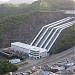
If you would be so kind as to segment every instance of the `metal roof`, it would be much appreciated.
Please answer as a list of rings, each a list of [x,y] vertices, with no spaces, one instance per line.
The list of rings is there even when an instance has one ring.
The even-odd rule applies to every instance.
[[[15,42],[10,44],[13,45],[23,48],[28,49],[35,51],[43,52],[48,51],[46,49],[34,46],[33,46],[19,42]]]
[[[24,48],[29,49],[31,46],[30,45],[19,42],[15,42],[10,44],[13,45]]]
[[[20,59],[13,59],[8,61],[13,64],[20,63],[21,62]]]
[[[34,46],[30,46],[32,47],[30,49],[34,51],[39,51],[40,53],[43,52],[48,51],[46,49]]]

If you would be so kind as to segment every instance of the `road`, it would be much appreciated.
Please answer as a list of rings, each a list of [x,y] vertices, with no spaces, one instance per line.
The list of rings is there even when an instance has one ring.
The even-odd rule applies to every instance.
[[[75,56],[75,47],[73,47],[65,51],[58,54],[50,55],[52,56],[44,58],[44,60],[37,62],[39,63],[31,64],[30,66],[30,64],[19,68],[18,71],[15,72],[22,72],[30,69],[31,67],[36,66],[40,66],[48,64],[51,65],[56,63],[64,59],[68,59],[69,58],[73,55]],[[36,61],[37,61],[37,60],[36,59]]]

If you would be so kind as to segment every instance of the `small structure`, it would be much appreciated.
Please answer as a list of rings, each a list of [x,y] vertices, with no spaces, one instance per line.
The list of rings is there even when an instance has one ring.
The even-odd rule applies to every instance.
[[[52,69],[58,69],[60,72],[60,70],[64,70],[66,68],[64,66],[60,66],[60,67],[56,65],[57,66],[52,67]]]
[[[20,59],[13,59],[8,61],[11,62],[9,63],[16,64],[21,62]]]
[[[65,14],[75,14],[75,10],[63,10]]]
[[[54,75],[58,74],[56,75],[73,75],[73,72],[69,70],[63,70],[56,72],[56,74]]]

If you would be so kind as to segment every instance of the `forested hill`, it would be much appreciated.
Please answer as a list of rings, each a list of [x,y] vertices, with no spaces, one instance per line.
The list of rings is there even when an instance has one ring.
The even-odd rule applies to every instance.
[[[18,15],[26,12],[26,7],[27,9],[28,4],[24,4],[26,3],[18,5],[16,4],[1,4],[0,7],[0,17],[4,17],[12,15]]]
[[[1,4],[0,7],[0,17],[6,16],[9,15],[21,14],[27,12],[33,12],[42,11],[46,12],[49,11],[47,12],[51,11],[55,11],[69,9],[70,10],[71,9],[75,9],[74,7],[75,7],[74,1],[72,0],[40,0],[36,1],[31,4],[24,4],[26,3],[21,4],[17,5],[19,4]]]
[[[67,16],[63,13],[61,12],[36,12],[34,13],[26,13],[17,15],[13,16],[15,15],[11,16],[3,17],[0,22],[0,46],[6,47],[10,46],[10,43],[13,42],[20,41],[25,43],[29,43],[27,44],[31,43],[31,42],[34,38],[38,32],[41,28],[43,26],[50,23],[65,17]]]
[[[70,9],[68,10],[73,9],[74,5],[74,1],[72,0],[37,0],[41,3],[40,4],[41,7],[45,7],[46,9],[55,10],[61,10],[68,9]]]
[[[63,13],[58,11],[60,10],[64,10],[69,9],[69,10],[71,9],[75,9],[74,2],[73,0],[40,0],[36,1],[31,4],[24,4],[26,3],[17,5],[15,4],[1,4],[0,7],[0,48],[2,47],[6,47],[10,46],[10,43],[13,42],[19,41],[22,42],[27,43],[29,44],[34,38],[40,29],[40,28],[46,24],[48,24],[57,20],[61,19],[65,17],[68,17]],[[52,12],[52,11],[56,11],[57,12]]]

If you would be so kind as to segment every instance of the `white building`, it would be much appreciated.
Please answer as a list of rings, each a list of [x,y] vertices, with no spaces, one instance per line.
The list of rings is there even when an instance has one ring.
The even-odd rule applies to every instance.
[[[30,52],[29,56],[32,57],[36,58],[37,60],[37,58],[46,57],[47,55],[47,50],[45,49],[33,46],[30,48]]]
[[[37,59],[37,58],[46,57],[47,55],[47,50],[42,48],[37,47],[26,44],[18,42],[13,42],[15,43],[11,43],[11,48],[16,52],[22,53],[26,53],[31,57],[33,57]]]
[[[22,53],[26,53],[29,54],[30,53],[29,50],[31,46],[30,45],[18,42],[13,42],[15,43],[11,43],[11,48],[16,52]]]

